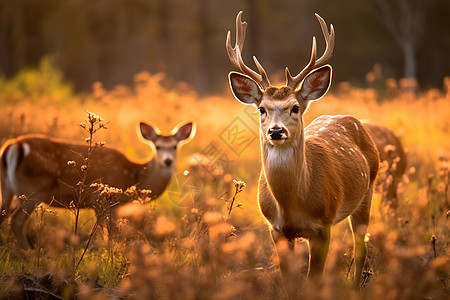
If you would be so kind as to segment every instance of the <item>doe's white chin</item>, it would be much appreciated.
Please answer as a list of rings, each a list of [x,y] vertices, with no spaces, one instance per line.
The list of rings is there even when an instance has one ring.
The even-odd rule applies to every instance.
[[[284,138],[280,139],[270,139],[268,140],[271,145],[276,146],[284,144],[286,140],[287,139]]]

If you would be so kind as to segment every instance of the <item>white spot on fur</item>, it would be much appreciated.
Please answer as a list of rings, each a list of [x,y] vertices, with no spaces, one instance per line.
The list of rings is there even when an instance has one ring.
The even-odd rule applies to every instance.
[[[17,188],[17,183],[15,177],[15,172],[17,167],[18,161],[18,145],[16,144],[12,144],[8,149],[6,153],[6,165],[7,169],[6,171],[8,180],[10,184],[13,191],[15,192]]]
[[[347,129],[342,125],[341,124],[342,129],[346,132],[347,132]]]
[[[28,156],[30,153],[30,147],[28,143],[23,143],[23,146],[24,156]]]
[[[354,122],[354,124],[356,128],[357,131],[359,131],[359,129],[358,125]]]
[[[338,153],[338,149],[336,148],[334,148],[334,150],[337,154]]]
[[[340,147],[341,150],[345,150],[344,147]]]
[[[337,136],[341,136],[340,135],[337,131],[336,134]]]

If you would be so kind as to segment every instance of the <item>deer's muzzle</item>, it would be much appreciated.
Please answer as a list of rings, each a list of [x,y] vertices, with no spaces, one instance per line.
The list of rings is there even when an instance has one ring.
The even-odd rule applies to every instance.
[[[277,144],[283,144],[284,142],[287,138],[287,132],[284,128],[276,126],[271,128],[270,128],[267,133],[267,137],[268,137],[270,143],[274,145]]]

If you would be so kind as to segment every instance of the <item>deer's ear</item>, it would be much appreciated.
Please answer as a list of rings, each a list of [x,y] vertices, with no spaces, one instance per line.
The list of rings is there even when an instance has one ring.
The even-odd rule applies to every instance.
[[[303,81],[302,85],[298,92],[305,101],[309,101],[318,100],[326,94],[331,84],[332,70],[331,65],[326,65],[309,73]]]
[[[140,122],[139,127],[141,135],[145,140],[149,140],[150,141],[155,142],[156,138],[157,138],[158,134],[155,129],[151,126],[143,122]]]
[[[178,140],[178,141],[182,141],[186,140],[195,135],[195,123],[191,122],[189,122],[179,127],[175,134],[175,135]]]
[[[235,72],[229,72],[229,81],[232,92],[236,99],[245,104],[253,104],[257,105],[260,103],[263,92],[258,84],[252,79],[248,76]]]

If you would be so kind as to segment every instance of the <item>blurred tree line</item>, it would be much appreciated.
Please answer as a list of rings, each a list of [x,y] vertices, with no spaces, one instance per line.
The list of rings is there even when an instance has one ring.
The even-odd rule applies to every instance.
[[[335,82],[349,81],[357,85],[365,84],[365,75],[377,64],[381,65],[383,78],[416,77],[422,88],[442,87],[442,77],[450,75],[450,37],[448,32],[450,21],[450,1],[445,0],[255,0],[70,0],[0,0],[0,75],[11,77],[23,68],[37,66],[43,57],[51,54],[57,65],[78,91],[89,90],[95,81],[102,81],[105,87],[110,88],[117,84],[131,84],[135,73],[146,70],[152,73],[163,71],[174,81],[186,81],[202,93],[214,93],[225,91],[227,74],[233,68],[226,55],[225,40],[227,31],[231,30],[234,38],[236,13],[240,10],[244,11],[243,19],[249,23],[243,59],[252,66],[251,56],[256,55],[270,76],[280,81],[284,80],[283,70],[286,65],[294,72],[300,71],[309,60],[313,35],[317,36],[319,53],[323,52],[324,40],[314,13],[318,13],[336,28],[336,47],[333,61]]]

